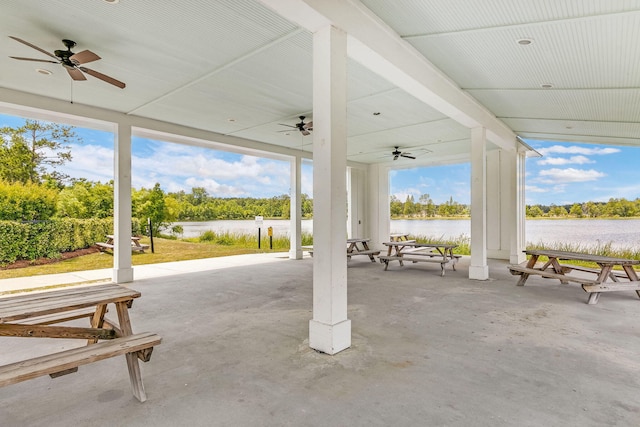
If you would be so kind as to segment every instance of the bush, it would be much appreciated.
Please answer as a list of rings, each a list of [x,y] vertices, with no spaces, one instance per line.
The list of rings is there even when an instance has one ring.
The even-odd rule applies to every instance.
[[[113,219],[59,219],[57,220],[23,222],[11,221],[0,221],[0,265],[5,265],[20,260],[34,260],[42,257],[53,258],[59,257],[61,253],[89,247],[99,241],[104,241],[106,234],[113,234]]]
[[[35,184],[8,183],[0,180],[0,220],[17,221],[22,221],[45,220],[53,216],[56,208],[57,192],[56,190]]]

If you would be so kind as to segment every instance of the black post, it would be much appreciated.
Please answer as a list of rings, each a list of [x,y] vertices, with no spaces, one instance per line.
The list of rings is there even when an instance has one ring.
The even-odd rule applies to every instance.
[[[261,228],[258,228],[258,249],[262,248],[261,247]]]
[[[269,236],[270,251],[271,250],[273,249],[272,236]]]
[[[154,253],[154,243],[153,238],[152,223],[150,218],[148,218],[148,225],[150,241],[151,248],[151,252]]]

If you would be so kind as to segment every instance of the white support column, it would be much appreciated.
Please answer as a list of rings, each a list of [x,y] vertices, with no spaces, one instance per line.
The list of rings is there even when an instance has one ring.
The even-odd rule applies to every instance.
[[[291,169],[290,174],[290,248],[289,255],[290,259],[302,259],[301,238],[301,165],[302,161],[301,156],[297,155],[290,162]]]
[[[119,123],[117,127],[117,133],[114,150],[114,233],[115,238],[113,280],[117,283],[124,283],[133,281],[133,276],[131,242],[132,227],[131,222],[132,211],[131,196],[131,138],[132,134],[130,125]]]
[[[381,243],[388,241],[390,233],[389,180],[388,168],[377,164],[371,164],[368,168],[367,227],[365,229],[369,238],[371,239],[370,247],[382,250],[386,248]]]
[[[526,235],[525,231],[526,217],[525,192],[525,175],[526,151],[517,151],[514,155],[511,172],[511,192],[514,205],[514,211],[511,217],[511,237],[510,244],[511,248],[510,255],[510,263],[517,264],[524,262],[527,256],[522,252],[526,247]]]
[[[370,237],[365,230],[366,220],[364,217],[365,209],[365,188],[366,172],[361,169],[350,167],[347,172],[348,215],[347,224],[347,232],[349,238],[355,238]]]
[[[314,122],[313,141],[314,181],[313,186],[314,216],[313,317],[310,321],[309,346],[317,350],[329,354],[335,354],[351,346],[351,322],[347,317],[347,260],[345,256],[346,224],[346,124],[347,37],[345,33],[333,27],[324,27],[313,34],[313,110]]]
[[[479,280],[488,280],[487,252],[486,221],[487,214],[486,211],[486,136],[486,128],[478,127],[471,129],[471,261],[469,269],[469,278]]]

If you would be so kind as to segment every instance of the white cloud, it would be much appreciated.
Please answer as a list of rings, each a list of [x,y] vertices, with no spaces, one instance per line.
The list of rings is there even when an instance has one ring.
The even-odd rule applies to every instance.
[[[557,166],[571,164],[584,164],[595,163],[594,161],[582,155],[572,156],[568,158],[554,157],[550,157],[537,161],[537,165],[553,165]]]
[[[204,188],[208,194],[220,197],[232,197],[247,196],[246,192],[241,188],[224,184],[221,184],[212,179],[207,179],[189,178],[184,182],[189,188],[200,187]]]
[[[548,191],[550,191],[546,188],[539,187],[537,186],[529,185],[525,185],[525,192],[528,193],[544,193]]]
[[[85,178],[92,181],[108,182],[110,180],[114,179],[114,172],[113,159],[114,153],[112,149],[103,147],[98,145],[74,145],[71,150],[72,156],[72,160],[64,165],[64,167],[58,169],[74,178]]]
[[[620,149],[608,147],[606,148],[578,146],[566,146],[554,145],[554,146],[543,148],[536,148],[536,150],[543,155],[554,153],[559,154],[569,154],[592,155],[603,155],[612,154],[620,152]]]
[[[593,181],[605,177],[606,174],[592,169],[588,170],[569,168],[564,169],[555,168],[551,169],[543,170],[539,172],[540,179],[535,180],[544,183],[555,184],[559,184],[573,182],[580,182]]]

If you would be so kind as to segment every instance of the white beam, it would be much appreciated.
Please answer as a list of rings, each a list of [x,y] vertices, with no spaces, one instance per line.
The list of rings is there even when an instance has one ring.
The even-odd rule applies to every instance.
[[[124,283],[133,281],[131,238],[132,229],[131,218],[131,210],[132,206],[131,197],[131,127],[125,124],[119,124],[117,130],[114,151],[114,231],[115,237],[113,279],[115,283]]]
[[[295,156],[290,163],[290,253],[289,255],[290,259],[302,259],[301,238],[301,156]]]
[[[486,225],[487,211],[486,206],[487,180],[486,171],[487,167],[486,152],[486,133],[484,128],[478,127],[471,130],[472,143],[471,150],[471,260],[469,270],[469,279],[484,280],[488,279],[487,248],[487,229]]]
[[[351,346],[351,323],[347,316],[347,260],[345,254],[346,230],[346,83],[347,79],[346,34],[332,27],[326,27],[314,33],[313,46],[314,69],[313,76],[313,97],[314,121],[313,144],[314,245],[313,288],[313,318],[310,322],[309,344],[312,348],[328,354],[337,353]]]
[[[427,104],[469,128],[482,127],[486,129],[487,138],[502,148],[511,150],[515,149],[515,134],[480,103],[459,87],[455,83],[359,1],[355,0],[259,0],[264,4],[291,21],[313,32],[318,22],[324,19],[348,34],[348,54],[352,58]]]

